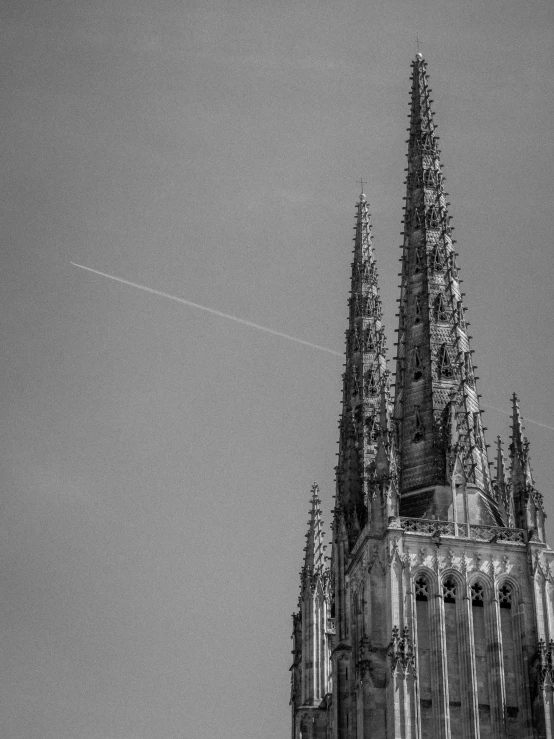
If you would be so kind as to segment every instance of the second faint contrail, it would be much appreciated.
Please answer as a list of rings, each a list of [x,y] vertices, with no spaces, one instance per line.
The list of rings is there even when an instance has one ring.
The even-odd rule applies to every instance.
[[[241,324],[312,348],[332,354],[336,356],[342,357],[342,354],[331,349],[298,338],[246,320],[196,303],[143,285],[126,280],[122,278],[105,273],[77,263],[71,262],[72,265],[90,272],[107,278],[112,280],[173,301],[234,321]]]

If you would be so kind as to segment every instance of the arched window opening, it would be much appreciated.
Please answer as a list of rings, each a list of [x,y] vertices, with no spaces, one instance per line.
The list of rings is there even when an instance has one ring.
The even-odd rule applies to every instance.
[[[464,368],[465,380],[468,385],[472,386],[474,385],[473,368],[471,357],[471,352],[464,352]]]
[[[437,244],[433,249],[431,253],[432,257],[431,263],[434,271],[443,271],[444,267],[444,258],[441,250],[439,245]]]
[[[480,420],[480,416],[479,412],[474,412],[473,417],[473,421],[474,421],[473,425],[474,437],[476,446],[482,449],[483,447],[483,442],[481,428]]]
[[[448,321],[448,313],[444,296],[444,295],[441,291],[435,300],[435,316],[436,320],[441,321]]]
[[[499,589],[498,593],[499,597],[499,604],[500,608],[512,609],[512,600],[513,592],[511,587],[507,584],[503,584]]]
[[[413,378],[415,382],[421,379],[423,375],[422,368],[421,358],[420,356],[419,347],[415,347],[413,353]]]
[[[451,578],[447,578],[443,583],[443,599],[445,603],[456,603],[456,585],[455,581]]]
[[[413,441],[417,443],[423,440],[424,434],[424,428],[421,419],[418,405],[415,408],[415,428],[414,432]]]
[[[471,586],[471,599],[473,607],[483,607],[484,601],[484,588],[478,581]]]
[[[423,177],[424,185],[428,187],[436,187],[437,183],[437,174],[433,169],[424,170]]]
[[[354,395],[358,395],[359,393],[359,382],[358,371],[356,367],[353,367],[352,372],[352,394]]]
[[[447,348],[444,343],[439,350],[439,372],[441,377],[445,379],[451,379],[453,376],[453,370],[452,365],[449,354]]]
[[[421,269],[421,260],[420,251],[417,247],[415,251],[414,268],[414,274],[416,274],[420,273]]]
[[[371,329],[370,327],[366,329],[365,336],[365,351],[372,352],[375,350],[375,345]]]
[[[416,295],[415,300],[415,307],[414,324],[418,324],[420,323],[422,319],[421,314],[421,307],[420,302],[418,297]]]
[[[378,431],[376,417],[375,415],[370,415],[366,420],[365,425],[366,423],[367,435],[368,441],[372,442],[376,442],[378,437]]]
[[[427,228],[439,228],[440,222],[440,217],[439,212],[436,206],[432,206],[427,213]]]
[[[457,318],[459,324],[462,328],[465,324],[464,313],[464,310],[463,305],[461,301],[458,301],[456,308]]]
[[[366,385],[367,393],[372,396],[377,395],[378,391],[378,387],[376,373],[374,370],[369,370],[366,376]]]
[[[416,601],[428,601],[429,593],[429,587],[428,582],[425,577],[421,576],[415,580],[415,593]]]

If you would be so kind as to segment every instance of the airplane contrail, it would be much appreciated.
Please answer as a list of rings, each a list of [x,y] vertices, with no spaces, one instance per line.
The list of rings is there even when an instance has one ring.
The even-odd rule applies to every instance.
[[[236,322],[241,324],[309,347],[318,350],[323,351],[336,356],[343,357],[344,355],[329,348],[321,346],[246,320],[199,304],[143,285],[126,280],[74,262],[69,262],[74,266],[90,272],[149,293],[175,301]],[[539,422],[522,416],[522,420],[539,426],[549,430],[554,431],[554,427]],[[482,404],[483,406],[509,416],[511,413],[490,405]]]
[[[531,423],[543,428],[554,431],[554,427],[547,425],[524,416],[520,414],[521,420],[524,422]],[[482,403],[481,405],[486,408],[496,411],[504,415],[511,417],[512,413],[499,408]]]
[[[71,262],[72,265],[95,274],[105,277],[112,280],[144,291],[152,294],[172,300],[236,322],[241,324],[309,347],[318,350],[332,354],[343,358],[343,354],[326,347],[321,346],[249,321],[196,303],[143,285],[126,280],[116,276],[105,273],[77,263]]]

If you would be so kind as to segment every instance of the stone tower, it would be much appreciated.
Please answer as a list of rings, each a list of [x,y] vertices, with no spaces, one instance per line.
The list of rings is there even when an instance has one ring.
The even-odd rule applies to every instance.
[[[357,206],[335,500],[330,560],[324,559],[320,504],[317,487],[312,488],[311,511],[298,612],[293,616],[292,739],[554,739],[554,553],[545,542],[543,499],[535,487],[517,399],[514,393],[509,464],[497,439],[495,477],[491,476],[457,267],[457,260],[433,117],[425,62],[419,53],[413,63],[394,400],[391,395],[367,199],[362,192]]]

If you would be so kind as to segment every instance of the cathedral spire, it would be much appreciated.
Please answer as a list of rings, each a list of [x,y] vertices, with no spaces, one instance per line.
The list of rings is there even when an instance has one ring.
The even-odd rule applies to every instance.
[[[423,488],[448,485],[454,457],[452,453],[452,429],[456,428],[456,457],[463,466],[465,480],[482,493],[488,510],[493,496],[473,365],[461,293],[443,176],[425,60],[419,52],[412,64],[412,82],[404,229],[399,316],[395,406],[400,462],[400,487],[403,498],[403,515],[421,517],[445,517],[448,506],[447,495],[440,504],[441,491],[431,489],[423,496],[417,493]]]
[[[383,390],[388,398],[388,375],[386,368],[384,331],[381,323],[382,311],[378,288],[376,263],[373,250],[369,206],[364,192],[361,192],[357,207],[349,309],[349,324],[346,336],[346,360],[343,381],[343,404],[340,425],[339,457],[337,469],[337,504],[344,517],[351,545],[368,519],[367,497],[369,480],[373,469],[383,416],[381,409]]]

